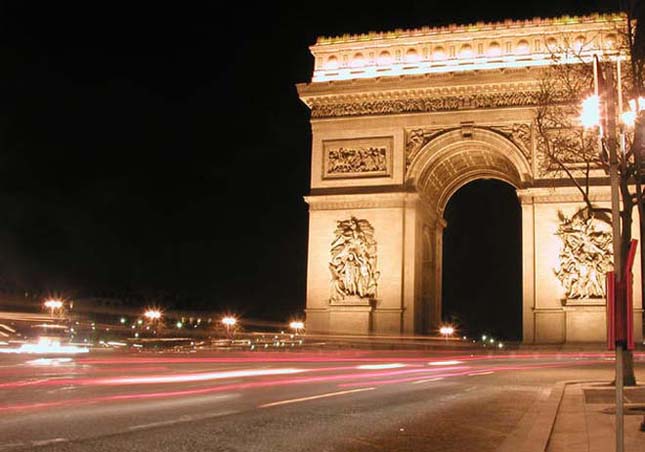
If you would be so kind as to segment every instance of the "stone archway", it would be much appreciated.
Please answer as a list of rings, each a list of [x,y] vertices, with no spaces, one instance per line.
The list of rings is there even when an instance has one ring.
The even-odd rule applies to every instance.
[[[588,58],[615,42],[616,24],[623,20],[618,16],[594,16],[567,21],[542,19],[531,22],[504,22],[489,26],[410,30],[393,35],[377,34],[325,38],[310,48],[316,60],[311,82],[298,85],[299,96],[311,111],[312,144],[310,192],[305,199],[309,207],[309,226],[307,276],[307,327],[309,331],[372,334],[428,333],[440,319],[442,243],[444,209],[452,194],[471,181],[483,178],[499,179],[514,187],[520,200],[522,224],[522,340],[527,343],[600,342],[605,339],[605,300],[598,292],[587,298],[567,290],[560,275],[563,256],[569,246],[562,230],[565,220],[581,208],[581,198],[572,182],[550,170],[536,133],[535,114],[541,98],[543,67],[554,62],[545,49],[546,42],[569,33],[585,37],[590,44]],[[337,265],[336,245],[343,238],[342,225],[350,221],[365,225],[364,248],[369,250],[358,273],[366,276],[372,290],[362,295],[346,290],[339,298],[330,294],[330,285],[339,281],[340,275],[356,279],[356,259],[347,272]],[[590,197],[601,206],[610,205],[607,181],[597,179],[591,188]],[[634,328],[640,341],[642,305],[639,284],[635,289]],[[487,55],[485,42],[496,43],[504,35],[505,57]],[[421,61],[405,61],[402,49],[414,46]],[[581,277],[584,270],[566,268],[564,282]],[[640,262],[637,258],[634,281],[640,284]],[[392,57],[386,63],[377,58],[382,52]],[[352,58],[361,53],[360,65],[352,64]],[[447,49],[445,54],[436,55],[432,48]],[[467,43],[472,52],[458,52]]]
[[[511,139],[491,128],[473,127],[465,128],[461,127],[443,131],[428,138],[427,143],[421,146],[412,159],[407,172],[406,183],[411,186],[431,205],[436,205],[436,213],[440,216],[451,196],[461,187],[471,181],[482,178],[492,178],[504,181],[519,189],[531,180],[531,168],[524,150]]]
[[[417,191],[425,206],[423,254],[421,294],[421,314],[424,332],[429,332],[441,320],[442,281],[443,259],[443,232],[446,225],[444,218],[444,211],[449,200],[459,189],[470,182],[480,179],[495,179],[505,182],[518,189],[523,188],[531,179],[530,165],[522,147],[500,132],[490,128],[476,127],[461,128],[447,130],[431,136],[415,152],[408,169],[406,183]]]
[[[520,340],[522,336],[522,260],[521,206],[514,186],[496,179],[478,179],[463,186],[450,198],[443,215],[446,225],[444,230],[441,269],[442,283],[441,306],[442,321],[454,324],[460,332],[473,338],[483,334],[492,334],[497,338],[507,340]]]

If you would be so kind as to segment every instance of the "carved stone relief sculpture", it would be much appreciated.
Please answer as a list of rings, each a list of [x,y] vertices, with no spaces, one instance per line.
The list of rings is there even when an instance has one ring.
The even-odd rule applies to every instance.
[[[531,141],[531,125],[527,123],[516,123],[506,126],[497,126],[491,129],[497,130],[505,135],[515,143],[520,149],[526,158],[530,161],[532,148]]]
[[[356,101],[345,99],[324,100],[312,99],[309,103],[312,113],[312,118],[344,117],[390,114],[448,111],[469,110],[491,108],[524,107],[539,105],[539,88],[533,87],[508,86],[507,91],[489,92],[476,91],[481,87],[473,86],[471,91],[457,94],[428,94],[415,97],[401,97],[390,99],[373,98]],[[564,95],[558,92],[554,94],[559,100]]]
[[[367,220],[352,217],[347,220],[337,221],[337,226],[334,233],[335,237],[331,244],[331,259],[329,265],[331,276],[331,302],[338,302],[348,297],[355,297],[369,299],[375,298],[377,285],[380,274],[376,269],[377,247],[374,237],[374,229]]]
[[[391,154],[391,139],[377,139],[345,140],[333,141],[324,143],[324,157],[323,178],[340,178],[390,176]]]
[[[554,269],[556,275],[565,290],[567,299],[589,299],[605,297],[605,289],[604,285],[605,273],[613,269],[611,244],[612,240],[610,232],[597,229],[596,222],[593,217],[582,215],[575,215],[569,218],[560,213],[561,222],[556,233],[562,239],[562,246],[559,256],[560,262],[558,267]]]
[[[515,143],[526,158],[530,161],[532,150],[532,136],[531,124],[527,123],[515,123],[507,125],[479,125],[472,123],[461,123],[462,137],[467,138],[472,137],[472,134],[475,129],[488,130],[501,134]],[[437,127],[422,129],[421,128],[408,130],[406,134],[406,170],[425,145],[441,133],[454,129]]]
[[[386,147],[350,148],[341,148],[335,150],[331,150],[328,154],[328,174],[358,173],[373,172],[382,172],[386,171]]]
[[[423,146],[427,143],[427,139],[426,134],[423,129],[414,129],[407,132],[406,149],[406,169],[410,164],[411,162],[416,156]]]

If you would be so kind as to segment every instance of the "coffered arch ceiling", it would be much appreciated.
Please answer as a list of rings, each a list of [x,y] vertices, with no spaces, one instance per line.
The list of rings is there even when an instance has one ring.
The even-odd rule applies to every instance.
[[[474,128],[467,131],[456,129],[445,131],[429,141],[416,155],[410,164],[407,175],[407,183],[415,187],[425,201],[436,209],[436,213],[441,216],[449,199],[459,188],[474,180],[494,178],[507,182],[517,188],[522,188],[531,180],[531,174],[529,162],[516,144],[501,134],[492,130],[483,128]]]

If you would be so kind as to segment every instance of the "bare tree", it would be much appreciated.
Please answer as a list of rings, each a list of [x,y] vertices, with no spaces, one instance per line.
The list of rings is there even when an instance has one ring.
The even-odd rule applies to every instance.
[[[544,70],[536,115],[537,142],[542,156],[541,171],[555,180],[568,179],[579,193],[585,206],[577,214],[611,223],[610,210],[595,203],[590,190],[592,186],[607,185],[610,166],[610,148],[620,146],[621,152],[617,152],[618,186],[622,200],[620,211],[620,261],[614,264],[623,269],[632,238],[633,207],[638,207],[641,237],[645,237],[645,199],[642,187],[642,174],[641,165],[645,128],[645,116],[638,109],[638,101],[634,107],[637,114],[634,128],[629,128],[620,122],[608,119],[617,117],[616,104],[620,101],[629,106],[628,99],[639,99],[642,89],[643,58],[645,49],[642,43],[644,31],[636,26],[633,17],[637,9],[632,4],[626,9],[624,26],[616,33],[621,37],[612,49],[597,55],[599,67],[596,78],[589,58],[590,52],[582,45],[568,45],[552,50],[553,64]],[[604,120],[602,138],[598,130],[590,132],[584,129],[580,121],[581,101],[594,93],[594,80],[600,84],[600,92],[605,94],[602,100]],[[624,353],[624,385],[636,385],[632,353],[628,351]],[[645,270],[645,257],[641,252],[641,265]],[[645,292],[645,285],[641,278],[641,288]],[[627,61],[619,68],[621,58]],[[614,124],[618,124],[618,135]]]

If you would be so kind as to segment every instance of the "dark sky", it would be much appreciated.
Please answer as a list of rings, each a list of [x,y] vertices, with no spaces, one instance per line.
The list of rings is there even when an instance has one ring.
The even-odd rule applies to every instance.
[[[610,10],[617,2],[579,1],[441,1],[397,1],[384,8],[373,2],[168,2],[90,2],[1,2],[0,13],[0,277],[4,286],[30,287],[48,291],[94,292],[145,292],[178,298],[180,307],[226,307],[255,316],[277,318],[304,308],[307,225],[307,208],[301,197],[308,192],[310,140],[308,110],[298,100],[294,84],[310,79],[313,65],[308,48],[318,36],[424,26]]]

